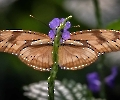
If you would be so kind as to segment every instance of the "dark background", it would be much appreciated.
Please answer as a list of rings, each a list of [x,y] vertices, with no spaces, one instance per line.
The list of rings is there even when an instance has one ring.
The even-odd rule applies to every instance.
[[[63,7],[63,4],[65,0],[17,0],[12,2],[11,4],[9,0],[3,0],[5,3],[2,4],[0,1],[0,28],[1,30],[6,29],[16,29],[31,30],[40,32],[48,34],[49,30],[48,24],[54,17],[63,18],[70,16],[68,15],[73,15],[73,18],[70,20],[72,24],[72,26],[78,25],[78,24],[82,27],[78,28],[73,28],[69,29],[72,31],[76,31],[80,30],[85,29],[97,28],[97,24],[96,26],[92,26],[92,22],[91,21],[91,25],[88,25],[81,20],[79,20],[70,12]],[[27,97],[23,96],[23,86],[31,83],[36,82],[43,80],[47,80],[48,76],[49,76],[49,72],[40,72],[33,69],[29,67],[20,61],[16,56],[5,53],[0,53],[0,100],[29,100]],[[83,84],[86,84],[86,74],[91,72],[98,71],[97,67],[96,67],[99,62],[99,58],[96,62],[85,68],[81,70],[74,71],[70,71],[59,69],[57,76],[57,80],[61,81],[65,78],[69,80],[71,79]],[[118,97],[120,91],[119,86],[119,80],[120,82],[119,75],[120,77],[119,73],[115,81],[115,87],[114,89],[110,89],[106,87],[106,94],[108,94],[108,98],[110,96],[114,98]],[[105,73],[105,77],[106,76],[110,74],[110,68],[116,64],[109,64],[110,60],[108,61],[107,59],[107,64],[102,66],[104,66],[104,70],[102,71]],[[37,20],[30,17],[29,16],[30,14],[33,15],[41,21],[47,25],[43,24]],[[108,25],[104,26],[101,26],[101,28],[107,28],[105,27],[112,28],[111,23],[108,27]],[[119,28],[120,30],[120,25],[118,28],[119,23],[116,27],[114,26],[113,28],[118,30]],[[116,19],[113,19],[108,22],[111,22],[117,20],[117,16]],[[80,11],[84,11],[84,9],[80,9]],[[91,11],[95,14],[95,10]],[[119,68],[119,62],[117,65],[118,65]],[[91,1],[92,4],[93,3],[92,0]]]

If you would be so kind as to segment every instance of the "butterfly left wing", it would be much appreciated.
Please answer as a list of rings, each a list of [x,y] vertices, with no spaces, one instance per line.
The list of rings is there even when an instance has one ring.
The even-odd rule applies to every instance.
[[[52,57],[52,46],[50,45],[33,45],[31,46],[27,46],[22,49],[19,53],[20,55],[18,56],[21,60],[22,61],[29,66],[32,67],[37,70],[42,71],[49,71],[51,68],[53,64]]]
[[[83,42],[86,43],[87,43],[87,47],[89,47],[95,50],[100,54],[106,53],[109,52],[116,51],[120,50],[120,31],[112,30],[105,30],[99,29],[101,30],[97,29],[93,29],[95,30],[89,30],[79,31],[71,34],[70,40]]]
[[[49,71],[53,63],[52,60],[52,45],[50,45],[48,44],[52,41],[51,40],[47,35],[39,33],[39,32],[28,31],[18,30],[4,30],[6,31],[2,30],[4,31],[0,31],[0,52],[5,52],[17,55],[21,60],[29,66],[34,68],[35,69],[43,71]]]
[[[83,30],[85,31],[80,31],[72,33],[70,39],[63,42],[62,46],[60,47],[59,54],[59,63],[62,68],[66,69],[75,70],[80,69],[91,64],[91,63],[95,62],[99,55],[103,54],[104,53],[118,51],[120,50],[120,33],[119,31],[109,30]]]

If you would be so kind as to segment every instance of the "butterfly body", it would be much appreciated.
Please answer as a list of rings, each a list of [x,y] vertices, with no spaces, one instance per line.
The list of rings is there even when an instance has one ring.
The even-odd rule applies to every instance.
[[[96,61],[97,58],[102,54],[109,52],[119,51],[120,49],[120,33],[119,31],[111,30],[102,30],[95,29],[97,30],[89,30],[79,31],[71,33],[70,38],[70,39],[63,41],[60,46],[58,52],[59,62],[59,66],[63,69],[71,70],[75,70],[83,68],[86,66],[87,66]],[[52,58],[53,44],[54,42],[48,35],[37,32],[21,30],[2,30],[4,31],[0,31],[0,52],[5,52],[13,54],[18,56],[21,60],[22,61],[29,66],[41,71],[49,71],[51,68],[53,64]]]

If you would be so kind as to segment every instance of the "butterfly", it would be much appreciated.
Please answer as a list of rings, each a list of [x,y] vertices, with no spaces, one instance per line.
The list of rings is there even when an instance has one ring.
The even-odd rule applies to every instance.
[[[62,42],[59,47],[58,53],[59,65],[62,69],[73,70],[81,69],[95,62],[100,55],[105,53],[119,51],[120,49],[120,31],[112,30],[94,29],[92,30],[88,30],[78,31],[70,33],[70,38]],[[37,70],[42,71],[49,71],[51,68],[53,64],[52,58],[53,46],[53,41],[48,35],[41,33],[32,31],[20,30],[1,30],[0,33],[0,52],[4,52],[16,55],[20,60],[29,66],[32,67]]]

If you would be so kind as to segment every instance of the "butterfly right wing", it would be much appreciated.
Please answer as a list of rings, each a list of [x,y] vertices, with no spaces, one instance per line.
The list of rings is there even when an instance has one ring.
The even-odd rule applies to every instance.
[[[80,69],[91,64],[91,63],[95,62],[98,57],[99,56],[104,53],[118,51],[120,50],[120,31],[110,30],[101,30],[97,29],[95,30],[85,30],[72,33],[69,40],[64,41],[61,47],[60,46],[59,55],[59,61],[60,67],[66,69],[71,70],[75,70]]]
[[[49,42],[51,42],[51,40],[47,35],[36,32],[31,31],[15,30],[11,31],[13,30],[9,30],[5,31],[1,31],[0,34],[0,52],[5,52],[13,54],[18,56],[18,58],[19,58],[25,63],[29,66],[34,68],[35,69],[42,71],[49,71],[53,63],[52,60],[52,45],[49,45]]]
[[[98,55],[105,53],[111,52],[118,51],[120,50],[120,31],[112,30],[95,29],[94,29],[92,30],[88,30],[78,31],[72,34],[71,35],[70,40],[84,42],[82,43],[87,43],[87,47],[91,48],[95,50],[100,54]]]
[[[95,62],[95,61],[98,57],[96,52],[92,49],[88,48],[84,45],[82,45],[79,41],[79,43],[77,42],[73,44],[72,45],[73,41],[67,41],[67,42],[59,47],[59,65],[61,68],[62,69],[72,70],[76,70],[84,68],[84,67],[89,65],[94,62]]]

